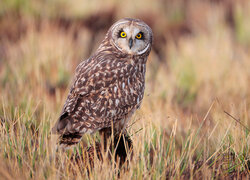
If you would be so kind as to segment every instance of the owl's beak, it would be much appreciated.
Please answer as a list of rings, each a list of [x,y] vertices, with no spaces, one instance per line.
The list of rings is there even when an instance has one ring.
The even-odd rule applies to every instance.
[[[133,39],[131,37],[129,40],[129,48],[131,49],[133,45]]]

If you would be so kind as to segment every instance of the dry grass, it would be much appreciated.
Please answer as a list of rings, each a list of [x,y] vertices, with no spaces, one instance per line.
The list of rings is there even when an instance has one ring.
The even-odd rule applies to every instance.
[[[0,148],[0,179],[103,179],[169,179],[212,179],[235,178],[249,179],[250,167],[250,58],[249,17],[250,3],[234,4],[233,14],[234,20],[233,27],[225,21],[227,6],[226,1],[216,4],[196,2],[191,0],[191,6],[186,10],[181,0],[174,3],[166,2],[166,9],[160,0],[153,3],[139,1],[131,9],[125,2],[107,1],[103,7],[96,1],[84,6],[77,6],[78,1],[51,1],[48,5],[36,0],[31,2],[23,0],[21,4],[16,1],[2,1],[0,28],[0,117],[1,121],[0,132],[1,141]],[[84,147],[84,142],[74,149],[65,152],[57,151],[55,147],[56,139],[51,133],[51,128],[57,119],[67,94],[67,89],[76,66],[82,59],[87,57],[89,52],[87,48],[91,40],[91,30],[85,26],[75,25],[65,29],[53,20],[59,17],[76,18],[85,17],[94,12],[99,12],[101,8],[118,12],[114,19],[130,15],[148,18],[145,14],[149,8],[153,17],[157,17],[153,23],[155,36],[168,39],[161,44],[159,39],[155,38],[155,46],[159,45],[164,56],[160,56],[156,50],[152,51],[147,64],[146,85],[146,93],[141,108],[133,117],[128,130],[134,145],[133,156],[129,153],[129,169],[126,164],[119,168],[112,155],[111,161],[107,153],[103,155],[103,161],[94,158],[94,166],[91,170],[88,161],[84,158],[76,163],[72,159],[73,154],[81,154]],[[192,31],[191,35],[185,36],[168,33],[168,29],[182,21],[188,24]],[[84,141],[90,146],[99,136],[84,136]],[[25,32],[16,37],[16,28],[20,21]],[[105,31],[98,31],[95,47],[99,44]],[[68,11],[62,10],[58,7],[67,7]],[[38,8],[46,8],[44,12]],[[140,9],[140,3],[145,4]],[[78,35],[75,39],[76,28]],[[228,112],[233,118],[224,112]],[[175,35],[179,38],[174,39]]]

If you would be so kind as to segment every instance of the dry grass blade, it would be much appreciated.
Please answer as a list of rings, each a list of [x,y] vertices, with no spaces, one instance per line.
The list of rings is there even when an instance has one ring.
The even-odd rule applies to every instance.
[[[241,119],[237,119],[226,111],[224,110],[225,115],[226,114],[238,123],[247,130],[250,131],[250,129],[243,124],[240,120]]]

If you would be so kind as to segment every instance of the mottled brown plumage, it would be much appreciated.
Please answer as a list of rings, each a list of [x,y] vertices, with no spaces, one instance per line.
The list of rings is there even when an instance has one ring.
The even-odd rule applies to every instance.
[[[59,144],[67,146],[77,144],[84,133],[92,133],[113,126],[115,133],[121,132],[136,109],[140,107],[143,98],[145,83],[146,61],[151,49],[152,39],[152,32],[149,26],[140,20],[136,19],[130,19],[126,18],[117,22],[110,28],[100,46],[94,54],[88,59],[82,62],[78,65],[73,83],[59,119],[53,129],[53,132],[61,134]],[[122,32],[126,33],[126,37],[120,37]]]

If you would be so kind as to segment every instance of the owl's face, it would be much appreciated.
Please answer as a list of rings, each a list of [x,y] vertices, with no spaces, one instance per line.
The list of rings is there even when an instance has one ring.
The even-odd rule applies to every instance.
[[[110,37],[111,35],[110,41],[117,49],[124,53],[130,54],[133,55],[139,55],[143,54],[148,51],[147,50],[151,48],[152,42],[152,31],[150,27],[142,21],[137,19],[131,19],[127,18],[119,21],[114,24],[110,29]]]

